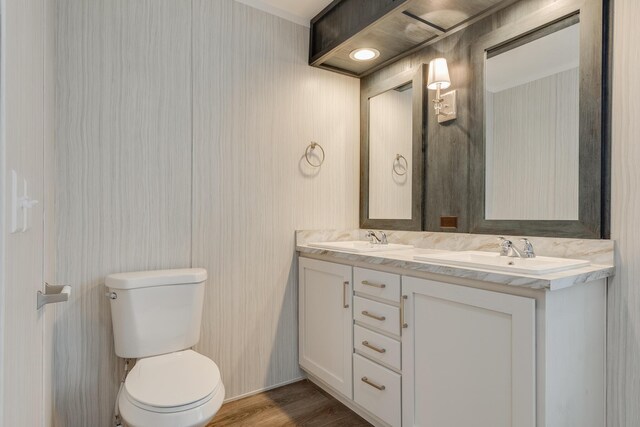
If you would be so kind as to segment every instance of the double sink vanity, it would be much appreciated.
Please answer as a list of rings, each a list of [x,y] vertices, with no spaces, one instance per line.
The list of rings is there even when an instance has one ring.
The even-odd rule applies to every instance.
[[[299,362],[309,378],[376,426],[457,427],[461,426],[522,427],[561,426],[601,427],[605,422],[606,279],[614,274],[612,241],[531,237],[532,245],[540,255],[524,259],[522,252],[510,253],[496,236],[423,232],[388,231],[388,244],[368,242],[365,229],[341,232],[301,231],[297,233],[299,276]]]
[[[605,365],[607,278],[614,274],[613,243],[610,238],[610,147],[608,99],[610,65],[608,60],[609,4],[596,0],[371,0],[365,9],[361,0],[336,0],[311,21],[310,65],[360,77],[360,230],[296,232],[299,274],[299,362],[308,377],[376,426],[415,427],[601,427],[605,425]],[[374,52],[369,61],[355,61],[357,52]]]

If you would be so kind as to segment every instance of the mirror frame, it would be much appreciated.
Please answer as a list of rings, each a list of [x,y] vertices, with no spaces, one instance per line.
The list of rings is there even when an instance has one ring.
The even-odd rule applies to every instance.
[[[426,122],[424,118],[426,88],[425,84],[426,66],[423,64],[403,72],[371,86],[367,91],[361,91],[361,119],[360,123],[361,131],[360,160],[360,227],[372,229],[422,230],[424,205],[423,192],[425,144],[424,139]],[[411,167],[412,181],[411,219],[375,219],[369,218],[369,128],[370,98],[403,85],[412,82],[412,163]]]
[[[603,54],[603,5],[587,7],[581,0],[567,0],[557,2],[522,20],[504,26],[480,38],[472,47],[472,65],[474,73],[475,95],[471,113],[474,118],[473,137],[470,149],[469,182],[470,232],[488,234],[514,234],[519,235],[588,238],[599,239],[605,237],[608,228],[605,223],[608,208],[607,155],[603,118],[607,118],[603,89],[606,85],[602,77],[606,75],[606,59]],[[550,29],[568,19],[574,19],[579,16],[580,28],[579,113],[579,211],[578,220],[486,220],[485,168],[486,124],[485,99],[485,68],[487,52],[520,42],[526,38]]]

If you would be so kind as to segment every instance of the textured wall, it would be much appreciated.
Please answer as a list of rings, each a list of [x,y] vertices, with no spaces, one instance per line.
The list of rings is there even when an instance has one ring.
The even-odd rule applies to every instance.
[[[59,0],[57,43],[57,151],[56,156],[57,280],[73,286],[72,300],[58,309],[55,331],[55,423],[60,427],[110,426],[119,374],[113,347],[109,304],[104,295],[104,276],[113,272],[189,266],[191,237],[191,143],[190,2],[169,0],[111,0],[97,1]]]
[[[617,273],[609,287],[608,346],[608,427],[635,427],[640,425],[640,228],[638,221],[640,214],[640,171],[638,167],[640,160],[640,146],[637,139],[640,134],[640,83],[637,78],[637,70],[640,66],[640,52],[638,45],[640,38],[637,26],[640,21],[640,3],[636,0],[615,0],[614,7],[613,92],[612,183],[612,239],[616,240],[617,250]]]
[[[297,291],[294,258],[294,229],[358,226],[359,85],[357,80],[309,67],[307,63],[308,29],[229,0],[196,0],[193,4],[194,183],[193,192],[193,265],[207,268],[209,275],[207,287],[203,336],[197,349],[219,363],[229,398],[300,377],[297,360]],[[327,158],[319,170],[311,170],[301,156],[311,140],[321,143]]]
[[[58,54],[57,183],[57,279],[75,287],[72,301],[57,311],[55,417],[56,426],[109,426],[118,379],[118,363],[113,351],[110,313],[102,284],[106,275],[112,272],[201,265],[209,270],[202,339],[197,349],[219,363],[229,397],[298,378],[295,272],[293,262],[295,228],[356,227],[358,210],[358,128],[359,88],[357,80],[307,67],[308,29],[229,0],[81,0],[59,0],[57,43]],[[311,139],[322,143],[328,157],[319,172],[307,168],[301,156]]]

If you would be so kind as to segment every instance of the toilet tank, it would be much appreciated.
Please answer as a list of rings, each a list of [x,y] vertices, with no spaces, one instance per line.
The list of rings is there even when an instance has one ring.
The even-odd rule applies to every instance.
[[[207,278],[207,271],[200,268],[145,271],[113,274],[108,276],[105,281],[110,299],[115,351],[120,358],[141,358],[178,351],[189,348],[199,342],[204,292],[204,283]]]

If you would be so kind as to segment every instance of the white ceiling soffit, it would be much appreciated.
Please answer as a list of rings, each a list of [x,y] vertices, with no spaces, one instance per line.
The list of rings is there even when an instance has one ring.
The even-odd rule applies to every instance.
[[[304,26],[309,27],[311,18],[315,16],[327,6],[333,0],[236,0],[236,1],[296,23]]]

